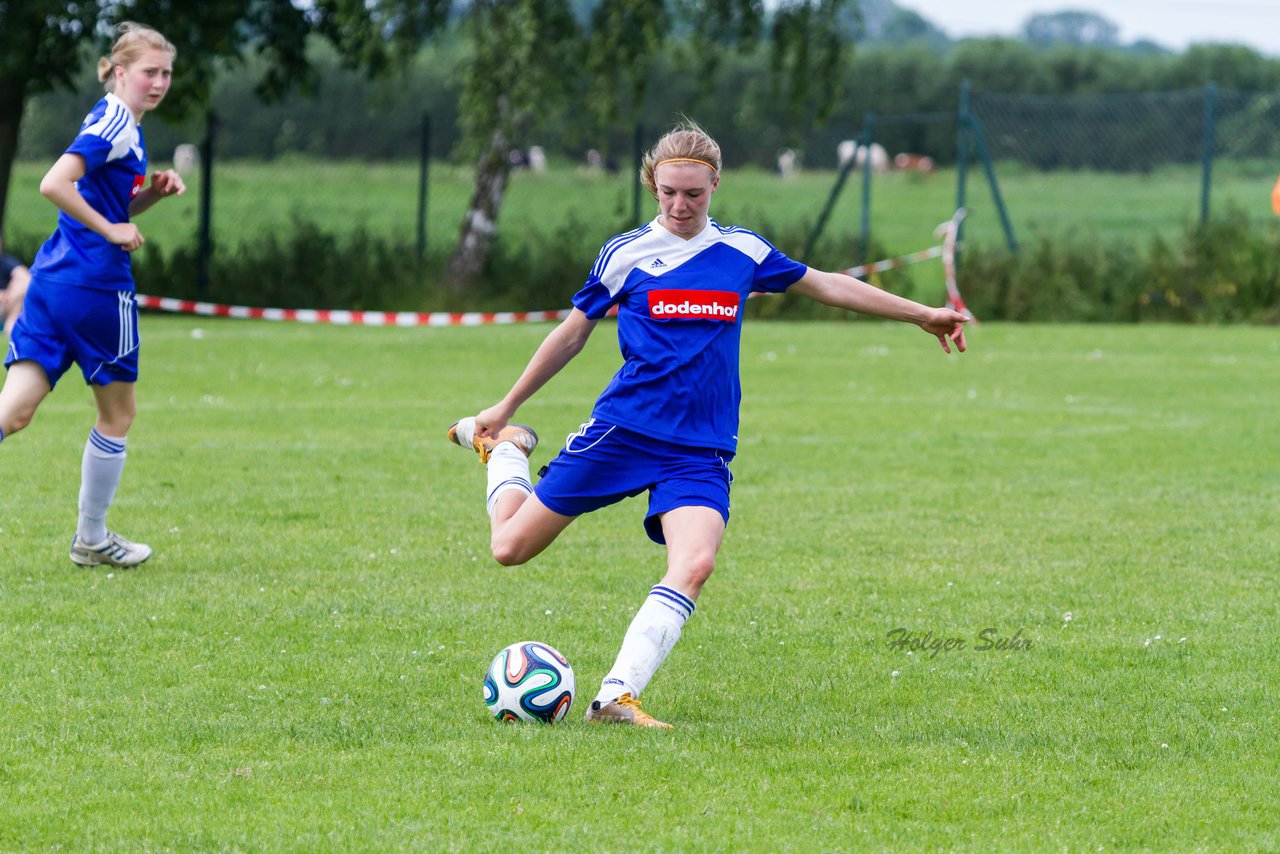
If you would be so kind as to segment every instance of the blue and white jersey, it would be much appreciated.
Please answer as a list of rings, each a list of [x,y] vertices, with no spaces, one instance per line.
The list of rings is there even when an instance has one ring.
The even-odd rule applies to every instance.
[[[606,242],[583,288],[573,297],[573,304],[591,319],[603,318],[612,306],[618,305],[618,336],[624,364],[597,401],[592,417],[650,437],[689,446],[736,451],[741,389],[739,370],[740,335],[745,302],[752,291],[782,293],[806,273],[807,266],[790,259],[758,235],[741,228],[720,226],[712,219],[697,236],[687,240],[672,234],[656,220]]]
[[[85,160],[86,172],[76,185],[80,193],[90,205],[112,223],[129,222],[129,204],[144,185],[147,168],[147,159],[141,128],[125,104],[113,94],[109,93],[94,106],[85,119],[76,138],[65,152],[79,155]],[[129,253],[91,230],[66,213],[60,211],[56,230],[40,249],[31,268],[33,279],[114,291],[134,290]]]

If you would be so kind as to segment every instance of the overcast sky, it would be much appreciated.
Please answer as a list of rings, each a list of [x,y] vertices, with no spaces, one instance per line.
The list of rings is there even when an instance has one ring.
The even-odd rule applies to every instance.
[[[1127,43],[1142,39],[1149,39],[1167,47],[1180,50],[1193,43],[1211,41],[1245,44],[1269,56],[1280,57],[1280,0],[1108,0],[1104,3],[1091,0],[897,0],[898,5],[918,12],[953,37],[984,35],[1013,35],[1019,32],[1027,17],[1033,14],[1069,10],[1094,11],[1119,26],[1121,41]]]

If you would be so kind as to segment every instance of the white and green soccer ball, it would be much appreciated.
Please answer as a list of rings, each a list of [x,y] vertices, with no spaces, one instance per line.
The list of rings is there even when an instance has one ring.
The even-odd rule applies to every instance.
[[[561,653],[547,644],[534,641],[524,641],[509,645],[498,653],[491,662],[484,681],[484,699],[490,713],[497,721],[526,721],[554,723],[564,718],[572,703],[575,691],[575,679],[572,667]]]

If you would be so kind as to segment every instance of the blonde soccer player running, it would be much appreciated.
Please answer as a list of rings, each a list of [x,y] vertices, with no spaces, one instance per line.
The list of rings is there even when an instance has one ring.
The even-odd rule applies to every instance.
[[[77,530],[70,547],[70,560],[80,565],[138,566],[152,555],[150,546],[132,542],[106,528],[106,518],[125,465],[127,435],[136,413],[134,385],[138,377],[138,314],[129,253],[143,244],[143,235],[130,220],[164,198],[186,191],[181,177],[173,170],[156,172],[147,185],[147,157],[141,126],[143,115],[159,105],[169,90],[176,49],[163,35],[149,27],[127,22],[121,25],[110,56],[99,61],[99,76],[107,94],[93,106],[73,142],[42,179],[39,191],[59,208],[57,228],[40,249],[30,269],[31,279],[21,316],[12,331],[4,364],[8,371],[0,396],[0,443],[26,427],[43,400],[74,362],[93,391],[98,416],[83,451]]]
[[[548,335],[511,389],[498,403],[450,427],[450,440],[475,449],[487,466],[487,499],[493,556],[503,565],[521,564],[541,553],[577,516],[647,491],[650,499],[643,527],[654,542],[666,545],[666,571],[649,592],[625,634],[615,662],[585,714],[588,721],[670,728],[640,709],[639,696],[676,643],[714,566],[730,514],[730,463],[736,453],[740,398],[739,346],[745,300],[751,292],[797,292],[828,305],[916,324],[939,341],[944,351],[965,350],[964,315],[946,308],[933,308],[890,294],[845,275],[816,270],[789,258],[751,230],[715,223],[708,212],[722,175],[718,144],[695,123],[684,123],[661,137],[644,158],[641,179],[659,204],[655,220],[606,242],[582,289],[574,297],[572,314]],[[596,402],[589,420],[569,439],[535,488],[530,481],[528,458],[539,440],[531,428],[510,422],[519,407],[578,355],[600,318],[615,306],[623,365]]]

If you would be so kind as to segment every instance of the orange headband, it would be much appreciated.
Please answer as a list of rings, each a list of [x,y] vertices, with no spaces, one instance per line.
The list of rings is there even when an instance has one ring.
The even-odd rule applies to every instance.
[[[658,167],[667,163],[676,162],[683,162],[699,164],[706,166],[714,172],[718,174],[718,169],[710,163],[699,159],[679,157],[681,158],[671,158],[662,160],[654,165],[655,172]]]

